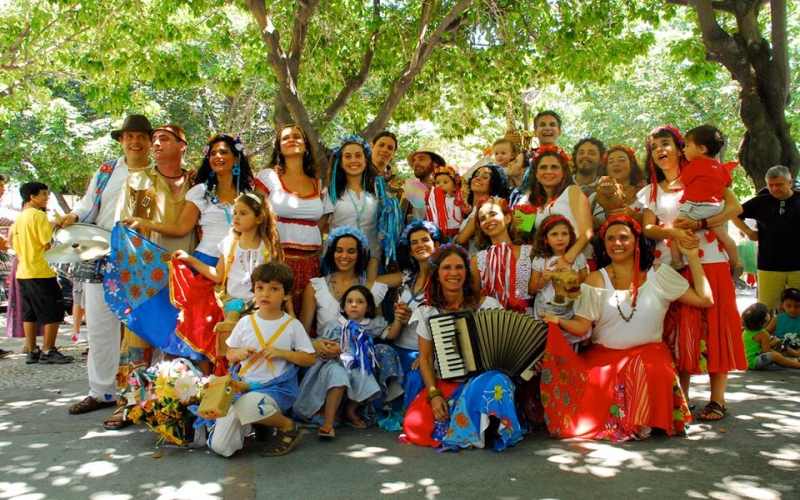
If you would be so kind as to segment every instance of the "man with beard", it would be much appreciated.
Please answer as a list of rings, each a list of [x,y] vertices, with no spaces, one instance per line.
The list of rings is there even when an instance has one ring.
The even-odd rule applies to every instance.
[[[573,150],[573,160],[575,167],[575,178],[576,182],[587,196],[596,191],[598,179],[606,173],[602,171],[601,161],[606,149],[602,141],[592,137],[588,137],[580,140],[575,146]]]
[[[416,219],[424,220],[426,216],[424,199],[426,194],[433,186],[432,172],[437,167],[446,166],[446,162],[441,155],[428,148],[423,148],[408,154],[407,161],[414,173],[415,178],[406,181],[403,189],[405,196],[402,202],[403,217],[406,223]]]

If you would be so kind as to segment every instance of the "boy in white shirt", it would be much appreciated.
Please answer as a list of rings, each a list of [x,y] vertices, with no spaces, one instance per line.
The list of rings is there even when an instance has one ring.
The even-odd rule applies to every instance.
[[[231,364],[242,363],[239,372],[243,393],[235,402],[226,416],[217,420],[208,438],[208,446],[216,453],[228,457],[243,447],[245,437],[251,430],[252,424],[276,429],[275,435],[268,440],[260,453],[264,456],[281,456],[289,453],[299,442],[301,435],[294,422],[285,416],[298,396],[297,367],[311,367],[316,361],[315,351],[301,323],[285,312],[285,306],[291,298],[294,279],[291,269],[284,262],[275,261],[256,267],[252,275],[254,299],[259,311],[240,319],[227,341],[227,358]]]

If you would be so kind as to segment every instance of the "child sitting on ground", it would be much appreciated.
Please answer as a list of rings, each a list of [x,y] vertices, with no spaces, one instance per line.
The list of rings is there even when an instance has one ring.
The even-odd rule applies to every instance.
[[[733,181],[727,168],[714,158],[724,146],[723,134],[716,128],[710,125],[702,125],[686,132],[684,154],[689,162],[680,172],[679,180],[684,190],[681,200],[682,205],[678,217],[689,218],[698,222],[698,229],[709,229],[724,247],[730,261],[731,273],[734,279],[742,276],[743,266],[739,260],[737,246],[728,233],[726,224],[708,227],[707,219],[718,215],[725,207],[723,192]],[[684,267],[683,258],[677,244],[671,244],[670,249],[673,267],[680,270]]]
[[[226,458],[244,447],[244,437],[250,432],[252,424],[275,429],[275,434],[264,446],[261,452],[262,456],[280,456],[289,453],[299,442],[301,435],[294,422],[284,415],[294,403],[298,394],[297,367],[311,367],[316,360],[315,351],[301,323],[284,311],[290,301],[294,278],[291,270],[284,262],[274,261],[259,266],[252,272],[253,293],[258,311],[239,320],[227,341],[227,358],[231,364],[242,363],[237,375],[241,378],[240,388],[247,389],[235,402],[226,416],[216,420],[207,441],[209,448]]]
[[[435,186],[426,196],[426,209],[427,219],[437,225],[448,241],[452,241],[458,234],[461,223],[470,211],[465,203],[461,187],[461,179],[453,167],[448,166],[434,168],[433,175]]]
[[[324,330],[322,337],[329,347],[341,353],[335,359],[321,359],[305,374],[300,389],[300,394],[294,406],[294,412],[303,419],[310,419],[324,407],[324,420],[318,431],[319,436],[325,438],[335,438],[335,420],[341,402],[346,394],[347,398],[344,414],[346,424],[355,428],[366,428],[368,424],[355,413],[359,406],[381,395],[381,387],[376,378],[379,367],[373,339],[386,338],[390,328],[383,317],[376,316],[376,305],[372,294],[369,289],[361,285],[354,285],[345,291],[340,302],[340,316],[337,322],[332,323]]]
[[[774,349],[780,347],[781,341],[776,337],[770,335],[765,329],[769,321],[769,311],[763,303],[755,303],[746,309],[742,314],[742,321],[744,328],[742,335],[749,369],[761,370],[769,366],[774,365],[789,368],[800,369],[800,362],[797,358],[799,353],[793,349],[785,348],[788,357]]]
[[[782,311],[775,315],[767,326],[766,331],[774,335],[786,345],[795,349],[800,348],[800,289],[794,288],[787,288],[781,294],[780,308]]]

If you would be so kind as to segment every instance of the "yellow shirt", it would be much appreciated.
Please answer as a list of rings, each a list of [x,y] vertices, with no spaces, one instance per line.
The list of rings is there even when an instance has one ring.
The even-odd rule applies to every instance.
[[[53,230],[45,213],[35,208],[25,208],[13,225],[13,248],[19,260],[16,275],[17,279],[49,278],[55,276],[55,272],[48,265],[44,257],[44,252],[49,248],[53,235]]]

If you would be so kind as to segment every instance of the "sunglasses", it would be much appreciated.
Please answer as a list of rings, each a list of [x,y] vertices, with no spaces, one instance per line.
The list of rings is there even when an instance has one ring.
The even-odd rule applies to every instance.
[[[785,213],[785,205],[786,201],[785,200],[781,200],[783,201],[780,201],[779,210],[779,215],[784,215]]]

